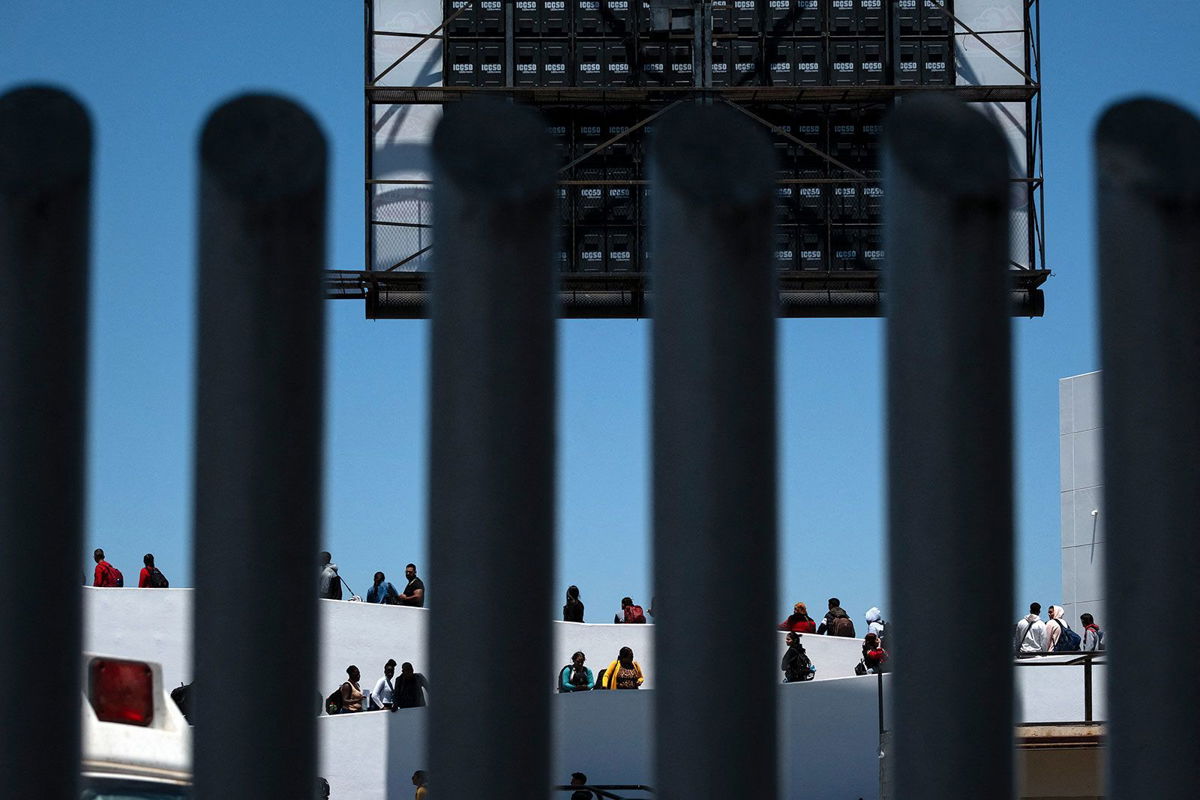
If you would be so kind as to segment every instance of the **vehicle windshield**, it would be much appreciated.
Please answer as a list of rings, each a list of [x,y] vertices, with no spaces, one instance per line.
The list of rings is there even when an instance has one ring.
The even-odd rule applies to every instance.
[[[97,778],[84,778],[84,788],[81,794],[81,800],[179,800],[190,797],[190,788],[185,786],[162,784],[145,781],[134,781]]]

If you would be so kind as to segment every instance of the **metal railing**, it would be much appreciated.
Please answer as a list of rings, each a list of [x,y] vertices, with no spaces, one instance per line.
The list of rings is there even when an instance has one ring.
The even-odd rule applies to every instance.
[[[1018,659],[1014,662],[1014,666],[1023,668],[1034,667],[1060,667],[1083,666],[1083,684],[1084,722],[1094,722],[1093,713],[1094,704],[1093,681],[1093,665],[1105,666],[1107,663],[1105,651],[1081,653],[1071,656],[1066,660],[1049,660],[1045,657],[1068,655],[1064,653],[1055,653],[1033,654]]]
[[[599,800],[636,800],[617,793],[631,791],[645,794],[654,795],[655,791],[653,787],[635,784],[628,785],[581,785],[577,786],[561,785],[552,787],[553,791],[566,793],[584,790],[591,792],[593,797]]]
[[[993,124],[948,97],[904,102],[887,125],[889,543],[893,617],[895,793],[900,798],[1009,798],[1013,790],[1011,384],[1007,294],[1005,146]],[[313,594],[294,592],[251,608],[230,600],[265,562],[282,586],[311,586],[320,494],[325,144],[314,122],[294,104],[250,96],[224,105],[209,118],[200,143],[200,271],[195,503],[197,798],[303,797],[314,786],[315,718],[296,697],[312,696],[318,628]],[[430,710],[430,764],[439,796],[529,799],[549,787],[550,700],[526,666],[549,663],[551,622],[522,612],[551,604],[554,489],[554,162],[544,133],[527,108],[462,103],[447,111],[433,147],[438,181],[431,376],[430,545],[445,597],[431,617],[431,671],[447,671],[487,651],[497,665],[487,681],[449,694]],[[667,612],[657,627],[659,664],[674,677],[657,692],[657,790],[666,797],[777,797],[774,682],[762,680],[694,702],[716,653],[735,651],[745,675],[774,674],[776,454],[773,277],[769,262],[771,149],[762,132],[724,106],[682,106],[663,118],[652,151],[658,296],[653,347],[654,540],[658,602]],[[1117,656],[1111,664],[1109,797],[1191,797],[1176,768],[1200,757],[1193,717],[1200,689],[1174,646],[1173,618],[1144,608],[1186,609],[1200,562],[1200,415],[1200,120],[1165,102],[1133,101],[1108,111],[1097,135],[1110,620]],[[0,686],[24,686],[32,675],[51,685],[31,714],[26,692],[0,692],[0,786],[10,797],[77,798],[80,712],[79,629],[91,125],[80,105],[58,91],[25,88],[0,97],[0,562],[10,567],[0,587]],[[931,605],[973,609],[973,667],[964,670],[958,653],[921,647]],[[743,587],[735,605],[710,590],[719,581]],[[246,676],[266,671],[289,681],[249,682]],[[526,576],[520,594],[509,591],[513,572]]]

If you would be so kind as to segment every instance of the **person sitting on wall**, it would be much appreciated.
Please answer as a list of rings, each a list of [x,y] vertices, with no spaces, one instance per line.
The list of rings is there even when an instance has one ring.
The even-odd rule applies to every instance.
[[[777,630],[784,631],[790,631],[798,633],[815,633],[816,629],[816,623],[807,613],[806,605],[802,602],[797,602],[791,615],[777,626]]]
[[[413,665],[405,661],[401,666],[401,675],[395,680],[394,691],[394,703],[397,708],[407,708],[424,707],[429,689],[428,681],[423,674],[414,672]]]
[[[862,659],[856,667],[856,674],[879,674],[887,671],[886,664],[888,660],[888,654],[884,649],[877,635],[869,632],[864,638],[862,649]]]
[[[563,620],[567,622],[573,622],[584,623],[584,605],[580,598],[580,592],[576,585],[570,585],[566,592],[566,601],[563,607]]]
[[[366,602],[380,604],[392,602],[398,602],[399,593],[391,582],[387,581],[384,573],[380,572],[375,572],[373,579],[373,584],[368,590],[366,598]]]
[[[559,693],[565,693],[581,691],[588,691],[594,688],[595,682],[592,671],[585,666],[585,655],[582,651],[578,651],[573,654],[571,663],[563,667],[559,674],[558,689]]]
[[[644,683],[644,676],[639,664],[634,659],[634,653],[630,647],[626,646],[621,648],[617,659],[608,666],[605,670],[600,688],[614,690],[636,690]]]

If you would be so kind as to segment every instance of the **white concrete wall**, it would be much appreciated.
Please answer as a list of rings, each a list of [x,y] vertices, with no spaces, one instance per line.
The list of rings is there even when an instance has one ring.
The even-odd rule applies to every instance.
[[[1091,612],[1103,629],[1106,623],[1104,608],[1104,566],[1105,516],[1103,506],[1101,391],[1101,373],[1097,371],[1061,379],[1059,383],[1060,417],[1060,473],[1062,592],[1061,603],[1066,609],[1067,622],[1077,631],[1081,630],[1079,615],[1084,612]]]

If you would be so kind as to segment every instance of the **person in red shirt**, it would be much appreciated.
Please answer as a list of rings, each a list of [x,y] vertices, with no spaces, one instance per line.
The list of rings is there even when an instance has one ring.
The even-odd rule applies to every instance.
[[[814,633],[816,630],[816,622],[807,615],[806,605],[801,602],[797,602],[794,606],[794,613],[778,625],[777,629],[781,631],[787,631],[799,633]]]
[[[153,554],[148,553],[144,555],[144,566],[141,571],[139,577],[138,588],[166,588],[170,585],[165,578],[155,565],[155,558]]]
[[[105,560],[105,552],[98,547],[93,554],[96,565],[94,573],[94,581],[93,586],[98,587],[117,587],[122,584],[119,571]]]

